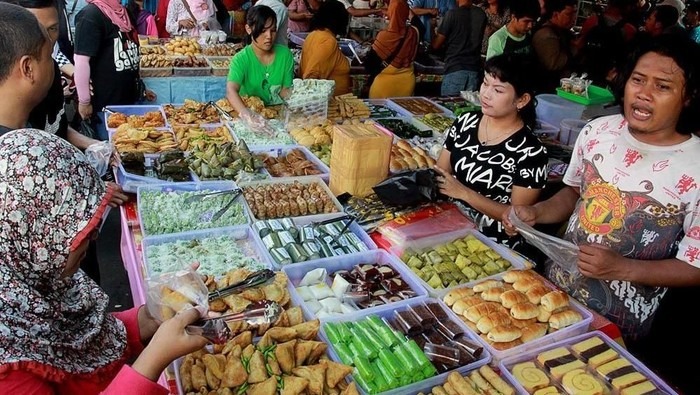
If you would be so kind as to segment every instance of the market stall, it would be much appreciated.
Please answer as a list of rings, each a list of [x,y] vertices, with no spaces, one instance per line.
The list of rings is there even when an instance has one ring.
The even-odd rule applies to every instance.
[[[278,109],[255,107],[266,116],[275,133],[262,135],[251,131],[220,100],[217,107],[189,101],[183,107],[169,105],[120,108],[124,115],[108,119],[113,142],[124,159],[115,176],[125,189],[136,193],[136,198],[122,207],[122,256],[128,274],[135,305],[146,303],[152,279],[196,260],[207,277],[209,292],[267,268],[275,272],[275,282],[222,299],[210,299],[209,309],[224,313],[243,313],[262,298],[272,300],[284,309],[285,318],[272,326],[235,323],[229,344],[179,359],[160,381],[175,393],[187,393],[203,386],[208,390],[263,390],[273,393],[282,386],[321,394],[324,383],[335,393],[400,393],[457,393],[464,385],[482,393],[530,393],[547,387],[579,394],[581,380],[606,392],[654,388],[674,393],[663,381],[619,345],[619,330],[610,322],[574,301],[530,269],[531,261],[480,234],[453,203],[431,203],[412,208],[392,206],[372,195],[336,196],[339,192],[370,187],[377,181],[402,170],[432,167],[439,153],[444,133],[458,114],[478,108],[478,103],[462,98],[431,99],[420,97],[368,100],[346,95],[331,99],[320,114],[285,114]],[[368,148],[383,150],[387,166],[378,174],[346,175],[344,166],[354,162],[353,151],[366,163]],[[544,122],[537,133],[554,145],[561,136]],[[513,331],[503,331],[502,322],[481,319],[501,311]],[[230,360],[233,343],[248,351],[245,358]],[[291,350],[294,362],[282,363],[284,349]],[[229,363],[246,368],[235,376]],[[248,107],[257,106],[255,98],[244,98]],[[333,152],[349,153],[339,163]],[[198,199],[209,192],[217,192],[212,198]],[[290,342],[309,346],[299,351]],[[185,154],[172,154],[171,148],[180,148]],[[291,327],[297,335],[281,335]],[[153,129],[143,129],[145,119]]]

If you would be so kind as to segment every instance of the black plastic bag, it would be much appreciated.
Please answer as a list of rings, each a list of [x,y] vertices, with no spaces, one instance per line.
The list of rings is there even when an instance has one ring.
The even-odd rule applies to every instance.
[[[80,124],[80,127],[79,132],[85,136],[91,138],[96,139],[97,137],[97,133],[95,129],[93,128],[92,121],[90,120],[82,120]]]
[[[430,202],[435,202],[443,197],[439,192],[438,184],[436,178],[436,172],[432,169],[423,169],[421,170],[411,170],[395,174],[373,187],[374,191],[382,202],[389,205],[406,206],[418,206]]]

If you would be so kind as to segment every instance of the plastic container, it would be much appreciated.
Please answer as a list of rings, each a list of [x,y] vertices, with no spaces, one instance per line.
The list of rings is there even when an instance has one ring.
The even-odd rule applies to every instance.
[[[291,150],[296,149],[300,150],[304,155],[308,161],[312,163],[320,173],[316,175],[320,177],[326,182],[330,176],[330,169],[307,148],[303,146],[298,145],[296,146],[273,146],[264,148],[258,147],[251,152],[256,155],[261,154],[266,154],[273,157],[279,157],[287,155]],[[284,178],[286,177],[274,177],[265,167],[264,171],[274,179]]]
[[[146,208],[142,201],[142,195],[144,191],[169,192],[210,191],[212,192],[232,190],[236,188],[236,183],[229,181],[205,181],[201,182],[164,183],[149,185],[144,185],[137,188],[137,204],[139,221],[144,238],[156,235],[150,234],[143,221],[143,212]],[[243,197],[238,197],[236,204],[241,204],[243,207],[243,214],[246,219],[246,223],[227,226],[224,227],[246,226],[250,224],[249,208]],[[178,232],[179,233],[188,233],[191,231],[204,231],[211,229],[223,228],[214,225],[207,229],[203,229]],[[178,207],[173,207],[174,211]]]
[[[401,117],[410,118],[414,116],[405,109],[393,103],[387,99],[366,99],[362,101],[368,106],[368,107],[372,105],[385,107],[396,114],[385,116],[387,115],[370,114],[370,118],[375,119],[391,117]]]
[[[580,132],[587,123],[588,122],[578,119],[573,119],[565,118],[560,123],[560,133],[559,138],[561,143],[570,146],[574,146]]]
[[[172,76],[173,72],[173,67],[166,67],[164,68],[140,68],[139,72],[141,77],[145,78],[160,77],[168,77]]]
[[[116,170],[117,183],[121,186],[124,191],[132,193],[137,193],[138,188],[141,186],[153,184],[158,184],[166,182],[178,182],[174,181],[163,180],[155,177],[143,176],[127,172],[121,163],[120,163]],[[197,182],[198,179],[195,173],[190,170],[190,175],[192,179],[189,181],[181,181],[184,182]],[[147,157],[145,161],[149,161],[153,158]]]
[[[305,177],[287,178],[279,178],[275,179],[249,182],[242,182],[239,186],[245,190],[246,187],[255,187],[263,185],[280,184],[292,184],[296,182],[303,184],[309,184],[318,183],[332,201],[337,210],[337,213],[343,213],[343,207],[331,191],[323,180],[323,179],[317,176],[303,176]],[[326,213],[322,214],[318,214],[303,216],[291,217],[295,222],[302,218],[308,218],[309,221],[314,220],[321,220],[329,218],[328,214],[335,214],[333,213]],[[249,211],[252,222],[255,222],[261,220],[255,216],[249,204]]]
[[[424,300],[428,297],[427,293],[413,273],[398,259],[385,251],[378,250],[363,252],[363,253],[323,259],[285,266],[282,269],[289,279],[289,286],[292,303],[301,307],[307,320],[312,320],[317,317],[296,290],[296,287],[307,272],[319,268],[325,268],[329,274],[328,287],[332,285],[330,274],[338,270],[351,270],[356,264],[370,264],[374,263],[391,266],[417,295],[415,297],[388,304],[373,307],[356,311],[358,313],[373,312],[389,307],[398,308],[414,301]],[[350,319],[355,313],[348,315],[343,315],[343,318]],[[321,321],[326,321],[326,318],[321,318]]]
[[[559,138],[560,128],[543,121],[538,121],[535,130],[532,132],[536,135],[547,139],[558,140]]]
[[[338,44],[340,48],[342,53],[346,56],[352,57],[353,53],[349,46],[353,46],[355,49],[361,45],[357,41],[350,39],[344,38],[338,39]],[[289,32],[289,41],[299,46],[303,46],[306,38],[310,33],[306,32]]]
[[[453,241],[457,239],[472,235],[492,249],[502,257],[511,263],[513,269],[524,269],[531,266],[523,257],[504,246],[493,241],[478,231],[471,229],[464,229],[457,231],[412,241],[404,245],[400,245],[392,247],[390,252],[400,257],[409,250],[416,251],[422,251],[431,249],[436,246]],[[489,279],[498,279],[502,278],[503,272],[454,286],[441,289],[435,289],[417,275],[418,279],[427,290],[431,297],[442,298],[445,294],[454,289],[467,286],[472,286],[477,283]]]
[[[553,125],[559,125],[562,119],[569,118],[580,119],[583,113],[585,106],[566,99],[555,94],[541,94],[536,96],[537,101],[536,112],[538,120]]]
[[[255,259],[265,268],[272,268],[271,264],[266,258],[263,252],[264,248],[253,236],[253,232],[250,227],[242,226],[224,228],[213,230],[205,230],[158,236],[153,236],[144,238],[142,243],[143,257],[145,268],[146,278],[155,274],[148,257],[149,248],[154,246],[182,241],[186,241],[214,237],[227,236],[231,238],[231,243],[236,245],[243,252],[245,256]],[[220,273],[207,272],[207,267],[200,267],[198,273],[217,276],[225,274],[225,272],[235,268],[230,266]],[[195,262],[177,262],[184,267]]]
[[[109,125],[107,121],[109,117],[112,113],[121,113],[127,116],[136,115],[143,115],[147,113],[156,111],[161,113],[163,117],[164,123],[163,127],[167,125],[167,120],[165,114],[160,106],[154,105],[110,105],[105,107],[104,116],[104,121],[105,125]],[[117,128],[111,128],[107,127],[108,131],[115,131]]]
[[[397,395],[416,394],[420,392],[429,393],[432,387],[444,384],[450,372],[455,371],[463,375],[489,363],[492,359],[492,355],[485,348],[479,358],[475,361],[471,363],[452,370],[412,384],[387,391],[381,393],[381,395]],[[435,299],[428,298],[421,300],[411,299],[410,302],[398,308],[393,305],[384,306],[384,308],[372,311],[364,310],[352,316],[342,316],[338,318],[334,317],[326,322],[346,322],[350,321],[354,322],[371,315],[375,315],[381,318],[387,317],[392,317],[395,311],[403,311],[409,306],[413,306],[424,303],[438,303],[448,315],[449,319],[461,327],[464,331],[464,336],[468,339],[474,341],[478,341],[477,337],[473,334],[459,318],[446,306],[442,302]],[[332,343],[329,341],[325,331],[324,325],[322,323],[319,335],[323,341],[329,344],[328,353],[331,359],[338,362],[342,362],[338,356]],[[359,392],[366,395],[367,393],[358,383],[357,387]]]
[[[230,61],[232,57],[228,56],[207,56],[205,58],[210,67],[212,71],[212,75],[217,76],[228,76],[229,71],[229,67],[222,67],[214,65],[214,61]]]
[[[198,127],[212,128],[219,127],[224,125],[219,116],[217,115],[218,122],[207,123],[201,122],[195,122],[191,124],[176,123],[174,119],[166,118],[169,125],[185,126]],[[184,106],[184,103],[180,103],[176,104],[171,104],[172,107],[177,110]],[[162,112],[165,114],[165,111]],[[202,103],[205,104],[207,103]]]
[[[144,153],[144,157],[153,159],[158,158],[161,153],[161,150],[156,152],[152,152]],[[170,128],[157,127],[159,128],[151,128],[161,132],[168,133],[173,135],[173,141],[176,141],[176,139]],[[114,143],[114,137],[118,129],[107,129],[110,138],[110,142]],[[132,150],[126,149],[122,146],[123,147],[115,147],[120,154],[128,152],[139,152],[133,149]],[[148,138],[144,140],[154,143],[157,141],[154,139],[150,139]],[[172,149],[169,148],[162,152],[164,152]]]
[[[173,75],[178,76],[207,76],[211,75],[211,68],[205,58],[198,56],[194,58],[205,60],[208,66],[204,67],[173,67]],[[184,58],[176,56],[171,58],[174,60],[180,58]],[[188,57],[184,57],[185,59]]]
[[[581,95],[579,95],[561,88],[556,88],[557,95],[573,102],[587,106],[612,103],[615,99],[614,95],[608,90],[604,88],[593,85],[589,85],[587,89],[588,97]]]
[[[495,349],[487,342],[479,336],[477,336],[480,342],[491,354],[493,358],[493,364],[497,364],[501,361],[514,356],[520,355],[545,346],[554,343],[588,332],[593,319],[593,314],[585,307],[573,298],[569,298],[569,304],[571,309],[581,313],[582,320],[572,325],[547,334],[537,339],[506,350],[500,351]],[[545,282],[545,285],[550,287],[554,290],[556,288]]]
[[[515,378],[511,371],[512,367],[518,363],[535,360],[537,355],[545,351],[561,347],[565,347],[574,354],[570,347],[574,344],[597,336],[607,345],[612,349],[618,353],[620,357],[626,358],[637,371],[643,375],[665,394],[672,395],[678,395],[675,391],[659,377],[629,352],[602,332],[598,331],[594,331],[551,343],[541,347],[523,352],[518,355],[507,358],[501,361],[499,365],[502,375],[511,382],[516,383],[515,387],[520,394],[529,394]],[[586,370],[602,382],[606,382],[594,371],[587,367]],[[557,381],[549,377],[553,382]],[[610,392],[610,387],[607,393]]]
[[[382,131],[389,135],[396,140],[398,138],[404,138],[395,134],[394,131],[383,125],[378,121],[385,120],[400,120],[404,122],[414,126],[420,131],[426,131],[432,133],[432,137],[438,137],[443,134],[436,133],[433,129],[419,121],[416,117],[384,117],[380,118],[373,119],[376,127]],[[408,140],[416,136],[405,138]]]
[[[440,105],[439,105],[424,97],[398,97],[389,99],[389,101],[403,109],[408,112],[413,116],[420,116],[425,115],[431,113],[442,113],[451,116],[454,114],[449,110]],[[412,110],[401,103],[408,100],[421,102],[424,109],[418,110]]]

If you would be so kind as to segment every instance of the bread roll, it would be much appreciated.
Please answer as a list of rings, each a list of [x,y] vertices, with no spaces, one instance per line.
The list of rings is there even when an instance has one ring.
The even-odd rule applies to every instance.
[[[505,324],[507,325],[502,325],[492,328],[487,335],[488,339],[494,342],[509,342],[518,339],[522,336],[522,331],[514,325],[510,324]]]
[[[555,290],[541,297],[540,303],[544,309],[548,311],[553,312],[559,309],[564,308],[569,306],[569,298],[567,294],[563,291],[559,290]]]
[[[517,304],[511,308],[510,312],[512,317],[518,319],[525,320],[538,317],[539,313],[539,307],[529,302],[523,302],[518,304]]]
[[[539,306],[538,307],[539,313],[537,317],[537,322],[547,323],[552,314],[549,311],[545,310],[541,305]]]
[[[521,340],[525,343],[539,338],[543,336],[547,333],[548,325],[541,323],[534,323],[521,329],[522,333]]]
[[[508,270],[503,275],[503,281],[507,283],[514,283],[522,279],[531,278],[535,277],[535,275],[532,271],[528,270]]]
[[[497,287],[490,288],[481,293],[481,298],[486,301],[495,302],[501,303],[501,298],[500,298],[503,293],[506,292],[505,288],[501,286]]]
[[[476,323],[482,318],[492,313],[499,311],[506,311],[501,305],[494,302],[484,302],[480,304],[467,309],[463,315],[469,320],[474,323]]]
[[[457,301],[464,298],[474,295],[474,291],[470,288],[459,288],[453,290],[449,292],[443,297],[443,301],[446,305],[450,307]]]
[[[405,140],[401,139],[396,143],[396,146],[402,149],[409,151],[413,150],[413,146]]]
[[[543,285],[542,281],[538,279],[533,277],[525,278],[516,281],[513,285],[514,289],[526,293],[530,289],[534,287],[539,285]]]
[[[398,172],[402,170],[403,170],[403,168],[400,162],[399,162],[395,159],[391,159],[390,164],[390,171],[393,172]]]
[[[485,302],[481,297],[477,295],[472,295],[474,296],[467,297],[459,300],[453,304],[452,308],[455,313],[460,315],[464,315],[465,311],[470,308]]]
[[[523,293],[519,291],[513,289],[508,291],[503,292],[500,296],[500,301],[504,307],[510,309],[515,305],[524,302],[529,301],[527,296]]]
[[[531,303],[539,305],[542,297],[552,291],[552,289],[544,285],[538,285],[529,289],[526,293],[527,297]]]
[[[549,324],[552,328],[557,329],[561,329],[569,326],[581,321],[582,319],[581,314],[574,310],[568,309],[557,313],[553,313],[549,319]]]
[[[496,280],[487,280],[476,284],[473,288],[474,292],[480,293],[485,291],[491,288],[498,287],[502,287],[503,285],[504,284],[500,281]]]
[[[517,327],[521,328],[521,329],[537,322],[537,321],[538,320],[535,318],[524,320],[515,319],[512,319],[512,323]]]
[[[492,368],[487,365],[483,365],[479,370],[481,374],[500,394],[507,395],[515,395],[515,389],[513,388],[495,372]]]
[[[519,338],[515,340],[510,342],[496,342],[488,341],[488,342],[495,350],[500,351],[508,350],[509,349],[520,345],[523,344],[522,340]]]
[[[477,329],[482,333],[487,333],[491,331],[494,327],[502,325],[511,324],[512,320],[510,316],[506,312],[498,311],[480,319],[476,324]]]

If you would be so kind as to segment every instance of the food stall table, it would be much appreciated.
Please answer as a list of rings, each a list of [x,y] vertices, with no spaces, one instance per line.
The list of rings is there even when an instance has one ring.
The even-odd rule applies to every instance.
[[[146,87],[154,92],[158,96],[154,104],[183,103],[185,99],[193,99],[201,102],[216,101],[226,96],[226,85],[227,77],[215,76],[185,77],[181,76],[175,76],[171,77],[159,77],[143,78]]]

